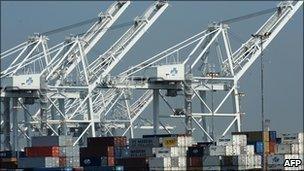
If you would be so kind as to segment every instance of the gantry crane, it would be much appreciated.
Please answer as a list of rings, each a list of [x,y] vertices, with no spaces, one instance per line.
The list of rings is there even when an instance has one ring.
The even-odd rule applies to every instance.
[[[75,145],[86,132],[91,127],[91,135],[95,137],[95,126],[100,123],[100,112],[98,113],[100,102],[100,94],[102,91],[95,87],[109,73],[163,12],[169,4],[165,1],[158,1],[154,3],[146,10],[142,16],[136,17],[132,25],[122,37],[102,55],[94,59],[92,63],[89,63],[86,55],[101,38],[104,34],[127,7],[131,3],[128,1],[119,1],[112,4],[105,13],[101,13],[95,24],[82,36],[74,36],[59,44],[49,49],[45,48],[49,52],[27,55],[18,65],[17,69],[13,64],[0,74],[9,81],[5,83],[1,93],[2,97],[10,97],[13,93],[15,102],[19,102],[26,114],[30,116],[24,124],[28,131],[32,126],[43,135],[50,134],[67,134],[69,127],[76,127],[85,125],[86,127],[80,135],[75,143]],[[31,92],[25,98],[37,98],[41,106],[33,115],[24,102],[19,99],[21,96],[15,93],[20,93],[19,89],[11,91],[9,80],[22,78],[26,86],[31,78],[36,85],[22,87],[22,91]],[[17,70],[28,67],[26,64],[33,63],[33,60],[42,63],[40,70],[33,73],[25,73],[24,78],[20,75],[16,75]],[[9,137],[10,126],[9,122],[4,121],[5,132],[5,142],[6,148],[9,148],[10,135]],[[30,43],[25,43],[1,54],[1,60],[6,57],[21,49],[20,47]],[[21,130],[16,120],[13,125],[14,135],[18,135],[18,129],[29,139],[30,135]],[[7,110],[5,110],[4,115],[9,117],[9,98],[5,98],[4,102]],[[71,83],[69,80],[75,78],[75,72],[77,72],[76,78],[80,81]],[[39,39],[35,40],[34,48],[36,48]],[[45,38],[47,36],[37,35],[38,38]],[[40,61],[48,56],[46,62]],[[14,150],[17,145],[13,144]],[[30,104],[34,104],[33,99]],[[10,118],[5,118],[6,121]],[[51,133],[46,132],[51,130]]]
[[[114,88],[116,91],[121,89],[137,89],[146,90],[144,94],[140,97],[140,102],[136,101],[132,106],[138,106],[138,108],[126,106],[122,113],[131,113],[131,120],[134,121],[148,105],[153,100],[153,119],[154,133],[157,133],[159,121],[158,117],[159,113],[159,94],[162,97],[175,114],[169,116],[173,118],[186,118],[185,123],[186,133],[191,133],[192,129],[192,120],[199,127],[209,140],[213,141],[215,137],[206,130],[206,125],[205,121],[206,117],[232,117],[232,120],[222,134],[223,137],[234,123],[237,131],[241,131],[241,117],[243,114],[240,109],[240,97],[243,94],[238,91],[238,82],[248,69],[260,55],[262,50],[266,48],[279,32],[288,22],[303,3],[302,1],[284,1],[279,3],[277,7],[270,10],[263,10],[263,14],[274,12],[271,16],[248,41],[244,42],[240,48],[233,52],[228,38],[229,23],[252,16],[256,16],[258,14],[252,14],[237,18],[211,24],[209,28],[166,50],[131,68],[123,72],[115,78],[109,79],[111,81],[102,83],[100,87]],[[158,91],[163,89],[167,90],[167,94],[173,91],[184,91],[185,101],[185,106],[181,114],[176,115],[179,110],[172,108]],[[157,73],[154,77],[158,77],[158,69],[161,70],[161,67],[167,67],[166,74],[171,75],[170,71],[174,71],[174,68],[179,68],[186,71],[181,73],[182,79],[172,80],[157,80],[151,81],[151,76],[145,76],[144,71],[148,70],[152,67],[156,67]],[[217,106],[207,104],[206,93],[209,92],[213,93],[215,91],[225,91],[225,95]],[[194,46],[190,52],[180,63],[182,66],[167,63],[168,59],[176,58],[181,51],[192,46]],[[218,66],[216,71],[212,71],[206,64],[214,62],[208,55],[212,44],[216,47],[217,57],[215,65]],[[231,96],[233,100],[233,112],[219,112],[225,102]],[[202,112],[192,112],[191,105],[196,96],[202,106]],[[193,71],[200,61],[202,63],[199,75]],[[224,53],[222,53],[221,44],[224,48]],[[117,99],[113,98],[112,101],[117,103]],[[219,38],[222,37],[222,45]],[[106,113],[110,112],[109,109]]]

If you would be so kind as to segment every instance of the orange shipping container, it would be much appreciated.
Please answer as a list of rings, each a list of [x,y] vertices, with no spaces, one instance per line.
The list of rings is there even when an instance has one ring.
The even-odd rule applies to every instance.
[[[59,157],[59,147],[55,147],[56,146],[52,147],[26,147],[25,150],[26,156],[31,157]]]
[[[272,154],[276,154],[277,152],[277,146],[276,142],[269,142],[269,153]]]

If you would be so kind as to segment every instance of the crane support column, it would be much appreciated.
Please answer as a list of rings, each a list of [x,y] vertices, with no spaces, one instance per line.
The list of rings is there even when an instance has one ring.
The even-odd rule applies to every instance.
[[[187,76],[186,74],[186,79],[184,83],[184,87],[185,101],[185,117],[186,131],[186,135],[192,135],[192,97],[194,93],[191,87],[192,80],[193,78],[192,74],[188,74]]]
[[[29,137],[31,137],[31,131],[32,133],[31,128],[30,119],[29,115],[25,109],[29,109],[29,105],[25,103],[23,103],[25,107],[24,112],[24,121],[26,125],[26,135]],[[31,146],[30,139],[27,139],[26,141],[26,145],[29,147]]]
[[[67,135],[67,126],[65,120],[65,119],[62,115],[61,118],[61,122],[62,120],[61,125],[62,131],[62,135]],[[59,111],[60,109],[61,113],[63,113],[65,117],[65,110],[64,103],[64,99],[58,99],[59,107]]]
[[[207,129],[206,116],[202,116],[202,126],[206,131]],[[199,91],[199,94],[201,98],[205,101],[206,101],[206,91]],[[202,101],[201,103],[201,111],[202,113],[206,113],[206,109],[205,111],[206,108],[204,104],[203,103]],[[203,134],[203,142],[206,142],[208,140],[208,136],[205,134]]]
[[[11,150],[10,139],[10,98],[6,97],[3,102],[4,108],[4,112],[3,112],[4,114],[3,119],[4,123],[3,127],[4,135],[4,140],[3,142],[4,146],[4,150]]]
[[[13,135],[12,139],[13,137],[12,149],[13,151],[17,151],[18,149],[18,107],[19,109],[18,102],[18,98],[13,98],[13,109],[12,114],[13,130]]]
[[[159,125],[159,89],[154,89],[153,92],[153,133],[156,134],[157,134]]]

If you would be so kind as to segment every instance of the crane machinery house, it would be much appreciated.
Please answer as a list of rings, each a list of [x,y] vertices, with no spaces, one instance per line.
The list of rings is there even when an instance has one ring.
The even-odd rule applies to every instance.
[[[3,78],[1,81],[1,87],[7,88],[10,89],[28,90],[35,90],[40,89],[40,74],[31,74],[27,75],[17,75],[9,77]]]
[[[166,81],[181,81],[185,79],[185,72],[184,65],[182,64],[171,64],[169,65],[161,65],[156,67],[156,72],[157,78]]]

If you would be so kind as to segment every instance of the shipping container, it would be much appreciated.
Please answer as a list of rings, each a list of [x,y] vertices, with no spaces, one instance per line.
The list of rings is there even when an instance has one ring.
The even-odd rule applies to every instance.
[[[276,142],[270,141],[269,144],[269,154],[276,154],[277,152],[277,146]]]
[[[64,156],[68,157],[75,156],[79,156],[79,146],[67,146],[65,147],[59,147],[59,152],[60,156]]]
[[[216,156],[225,155],[226,153],[226,147],[224,146],[217,146],[211,145],[213,146],[209,146],[209,155],[212,156]]]
[[[226,148],[226,154],[227,156],[231,156],[240,155],[241,153],[241,147],[243,146],[235,145],[231,145],[233,146],[228,146],[224,147]]]
[[[221,146],[225,146],[232,145],[232,140],[229,138],[222,138],[218,139],[218,140],[216,145]]]
[[[185,157],[171,157],[171,167],[184,168],[186,167],[187,163],[187,158]]]
[[[25,152],[27,157],[57,157],[61,156],[59,154],[59,147],[54,146],[52,147],[25,147]]]
[[[155,138],[151,137],[153,138],[137,138],[129,139],[129,146],[132,147],[152,147],[150,148],[155,147],[160,147],[160,145],[159,138]]]
[[[269,141],[274,142],[276,142],[276,137],[277,139],[276,132],[277,131],[269,131]]]
[[[167,148],[163,147],[159,147],[157,148],[153,148],[152,150],[156,157],[183,157],[187,155],[187,148],[185,147],[173,147]]]
[[[297,133],[291,133],[289,134],[281,134],[281,139],[283,144],[288,144],[297,143],[299,142],[298,135]]]
[[[254,143],[258,141],[263,141],[263,132],[261,131],[251,131],[249,132],[232,132],[232,135],[245,135],[247,136],[247,140],[248,142],[252,142]]]
[[[247,135],[232,135],[232,145],[238,146],[236,145],[241,146],[246,146],[247,144]]]
[[[62,136],[36,136],[31,138],[32,147],[37,147],[54,146],[73,146],[73,137],[69,136],[65,136],[61,135]]]
[[[5,158],[20,157],[25,157],[25,152],[21,151],[0,151],[0,160],[1,158]]]
[[[84,170],[85,171],[124,171],[124,167],[122,166],[87,166],[89,167],[85,167]]]
[[[278,144],[277,147],[277,153],[280,154],[287,154],[291,153],[291,144]]]
[[[264,147],[263,142],[259,142],[259,141],[255,143],[255,153],[258,154],[263,154],[264,152]]]
[[[298,133],[298,143],[303,144],[304,142],[304,133],[303,132],[299,132],[301,133]]]
[[[202,166],[219,166],[221,165],[221,161],[222,157],[220,156],[206,156],[202,157]]]
[[[130,157],[130,152],[129,147],[125,146],[127,147],[116,147],[114,148],[114,152],[115,158],[125,158]]]
[[[187,156],[192,157],[202,157],[204,155],[205,151],[207,151],[209,150],[205,150],[208,148],[206,147],[202,147],[204,146],[199,147],[198,146],[194,147],[189,147],[187,152]]]
[[[151,147],[130,147],[129,149],[129,153],[130,157],[153,157],[154,155]]]
[[[191,167],[202,167],[203,162],[202,158],[203,159],[202,157],[187,157],[187,168],[188,166]]]
[[[59,157],[28,157],[24,158],[19,158],[18,163],[18,167],[21,168],[43,168],[56,167],[60,167],[59,164]]]
[[[284,159],[284,155],[280,154],[271,154],[273,155],[268,155],[267,158],[267,164],[272,165],[273,168],[274,166],[275,165],[281,165],[283,166],[285,158]]]
[[[95,148],[91,147],[83,147],[79,149],[80,153],[80,157],[84,157],[88,156],[95,157],[99,157],[103,156],[114,157],[114,148],[111,146],[99,146]]]
[[[88,147],[92,147],[97,148],[95,147],[111,146],[115,146],[113,147],[120,146],[126,146],[127,144],[127,138],[124,136],[117,136],[113,137],[91,137],[87,138],[87,145]]]
[[[129,171],[134,171],[132,170],[136,171],[138,170],[139,171],[147,171],[149,170],[149,166],[148,163],[149,159],[145,157],[142,157],[138,158],[129,158],[117,159],[116,161],[116,165],[120,165],[124,167],[124,170]]]

